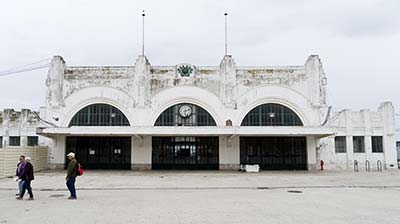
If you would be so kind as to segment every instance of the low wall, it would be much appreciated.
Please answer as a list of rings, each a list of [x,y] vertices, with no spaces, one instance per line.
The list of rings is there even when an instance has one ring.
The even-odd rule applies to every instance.
[[[19,155],[23,154],[27,157],[31,157],[32,161],[31,162],[34,167],[34,171],[37,172],[48,168],[48,147],[8,147],[10,146],[4,148],[0,148],[0,178],[15,176],[16,166],[18,162]]]

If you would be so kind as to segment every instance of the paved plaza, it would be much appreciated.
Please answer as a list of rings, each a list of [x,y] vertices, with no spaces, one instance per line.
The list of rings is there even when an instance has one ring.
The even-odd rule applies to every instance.
[[[77,182],[79,200],[73,201],[67,200],[68,192],[65,187],[64,172],[56,171],[36,173],[36,180],[32,183],[35,197],[34,201],[15,201],[16,183],[12,178],[0,179],[0,223],[164,223],[322,223],[400,223],[400,171],[390,171],[365,173],[341,172],[266,172],[257,173],[188,171],[145,172],[125,171],[87,171]]]

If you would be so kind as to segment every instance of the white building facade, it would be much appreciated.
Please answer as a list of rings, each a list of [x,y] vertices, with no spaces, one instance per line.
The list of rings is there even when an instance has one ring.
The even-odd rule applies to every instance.
[[[172,66],[152,66],[145,56],[139,56],[133,66],[67,66],[62,57],[56,55],[52,60],[46,83],[48,91],[45,107],[41,108],[40,115],[44,122],[36,132],[52,139],[50,162],[52,168],[64,168],[66,163],[65,155],[71,151],[76,152],[79,161],[89,169],[191,169],[238,170],[241,164],[259,164],[262,170],[311,170],[320,168],[320,160],[324,161],[326,169],[352,169],[355,162],[361,167],[368,162],[373,169],[375,164],[380,164],[387,169],[397,167],[397,158],[395,138],[394,108],[390,102],[382,103],[376,112],[365,110],[354,112],[347,110],[336,112],[327,104],[326,94],[327,80],[320,60],[317,55],[310,56],[303,66],[277,66],[245,67],[237,66],[233,58],[227,54],[218,66],[200,66],[188,64],[180,64]]]
[[[16,111],[12,109],[5,109],[2,111],[0,111],[0,148],[7,147],[32,147],[41,145],[42,146],[47,144],[46,139],[36,134],[36,130],[40,122],[36,112],[28,109],[23,109],[20,111]]]

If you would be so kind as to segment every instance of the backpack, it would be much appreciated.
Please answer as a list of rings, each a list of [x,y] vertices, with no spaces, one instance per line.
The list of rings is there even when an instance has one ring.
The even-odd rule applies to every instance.
[[[77,168],[77,176],[82,176],[84,172],[84,170],[80,164],[78,163],[77,162],[78,167]]]

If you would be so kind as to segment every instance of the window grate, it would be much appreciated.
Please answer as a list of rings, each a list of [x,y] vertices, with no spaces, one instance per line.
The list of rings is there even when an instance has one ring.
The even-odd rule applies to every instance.
[[[353,136],[353,152],[356,153],[365,153],[364,136]]]
[[[371,137],[372,145],[372,152],[375,153],[383,153],[383,137],[381,136],[373,136]]]
[[[270,103],[271,104],[265,104],[258,106],[250,111],[245,117],[242,122],[240,126],[303,126],[301,119],[290,109],[282,105]]]
[[[212,116],[204,109],[194,104],[183,103],[181,104],[177,104],[166,109],[157,119],[154,126],[216,126],[216,123]],[[190,114],[186,117],[182,116],[179,111],[182,106],[188,106],[191,110]]]
[[[27,139],[27,145],[30,146],[38,146],[38,136],[28,136]]]
[[[335,139],[335,153],[346,153],[347,150],[346,145],[346,136],[336,136]]]
[[[106,104],[92,104],[80,110],[72,119],[69,125],[70,127],[73,126],[128,126],[130,125],[125,115],[118,109],[110,105]]]
[[[12,146],[20,146],[20,141],[21,143],[20,138],[20,136],[10,136],[9,139],[9,145]]]

